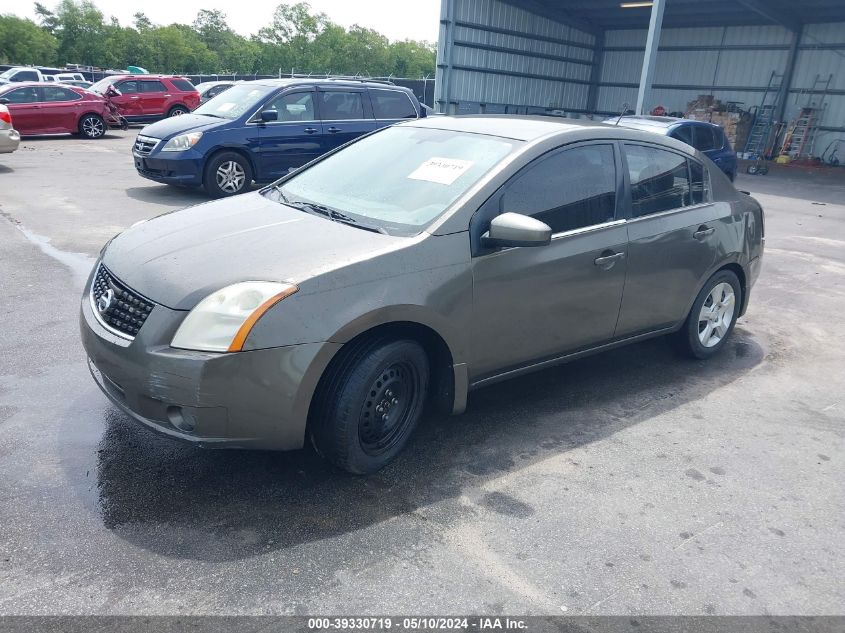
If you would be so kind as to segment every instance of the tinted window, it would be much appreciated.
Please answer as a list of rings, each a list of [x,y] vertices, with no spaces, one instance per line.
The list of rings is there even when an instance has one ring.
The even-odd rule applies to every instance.
[[[26,87],[10,91],[1,96],[8,99],[10,103],[19,104],[33,103],[40,101],[37,88],[33,87]]]
[[[224,84],[222,85],[214,86],[207,91],[206,96],[208,99],[219,94],[231,87],[231,85]]]
[[[134,94],[139,92],[138,81],[133,80],[118,82],[115,86],[122,94]]]
[[[364,119],[362,93],[360,92],[352,92],[330,91],[320,93],[320,106],[321,118],[324,120],[341,120]]]
[[[611,145],[591,145],[563,151],[548,157],[539,159],[508,185],[501,200],[501,211],[526,214],[544,222],[550,226],[555,233],[603,223],[614,218],[616,199],[616,175],[613,149]]]
[[[13,81],[19,82],[30,81],[39,81],[39,77],[37,72],[33,71],[20,71],[14,75]]]
[[[637,217],[683,207],[690,205],[690,185],[686,159],[679,154],[651,147],[625,144],[625,149],[632,190],[632,216]]]
[[[60,102],[63,101],[75,101],[81,99],[81,96],[74,92],[65,88],[51,86],[51,87],[43,87],[44,99],[46,101]]]
[[[692,204],[698,204],[710,201],[710,190],[709,173],[700,163],[695,160],[689,160],[691,180],[691,186]]]
[[[711,150],[717,148],[714,137],[714,132],[712,128],[708,126],[695,126],[695,141],[693,145],[697,150],[704,151]]]
[[[684,125],[673,130],[671,137],[681,141],[693,147],[692,126]]]
[[[410,99],[406,93],[393,90],[376,90],[370,90],[370,93],[375,119],[390,119],[417,118],[417,113]]]
[[[178,90],[182,91],[191,92],[195,90],[195,88],[189,81],[182,79],[172,79],[171,82]]]
[[[140,81],[140,91],[147,93],[156,92],[166,92],[166,87],[162,82],[155,80],[157,81]]]
[[[298,93],[289,93],[268,102],[264,109],[276,110],[278,113],[278,121],[312,121],[316,118],[314,113],[313,92],[300,92]]]

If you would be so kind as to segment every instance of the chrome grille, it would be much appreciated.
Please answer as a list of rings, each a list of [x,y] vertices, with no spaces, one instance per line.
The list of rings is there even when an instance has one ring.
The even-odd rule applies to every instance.
[[[91,287],[91,300],[93,311],[98,320],[108,329],[126,338],[133,338],[137,335],[153,308],[155,304],[139,294],[131,290],[112,275],[101,263],[97,271]]]
[[[148,156],[153,150],[159,142],[159,139],[154,138],[141,135],[137,135],[133,148],[133,152],[137,155],[142,156]]]

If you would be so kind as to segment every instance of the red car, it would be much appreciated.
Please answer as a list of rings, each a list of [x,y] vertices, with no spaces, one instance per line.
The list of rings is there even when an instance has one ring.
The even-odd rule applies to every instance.
[[[16,129],[23,135],[51,134],[62,133],[80,134],[84,137],[94,139],[102,137],[106,133],[109,113],[106,101],[100,96],[85,89],[65,85],[29,82],[20,82],[0,87],[0,103],[6,104],[11,114]]]
[[[188,113],[200,104],[200,95],[191,83],[184,77],[161,75],[136,75],[115,75],[109,76],[92,85],[90,89],[101,94],[105,94],[109,86],[113,86],[120,92],[120,96],[112,96],[111,101],[129,122],[145,122]]]

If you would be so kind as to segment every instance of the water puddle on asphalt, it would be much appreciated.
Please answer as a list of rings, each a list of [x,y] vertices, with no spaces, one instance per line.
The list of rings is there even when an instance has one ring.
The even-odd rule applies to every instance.
[[[91,271],[96,261],[96,259],[82,253],[76,253],[63,251],[57,248],[50,243],[50,238],[36,234],[30,231],[17,222],[13,222],[14,227],[21,232],[26,238],[30,242],[35,245],[45,254],[70,269],[73,275],[75,281],[80,288],[84,286]]]

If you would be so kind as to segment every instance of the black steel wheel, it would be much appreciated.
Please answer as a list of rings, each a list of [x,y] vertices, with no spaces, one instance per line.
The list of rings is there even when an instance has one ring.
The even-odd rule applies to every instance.
[[[393,460],[406,445],[422,414],[428,391],[429,367],[427,355],[417,342],[410,340],[395,340],[375,338],[354,343],[342,351],[327,372],[315,397],[309,427],[312,442],[319,453],[339,467],[351,473],[362,474],[375,472]]]

